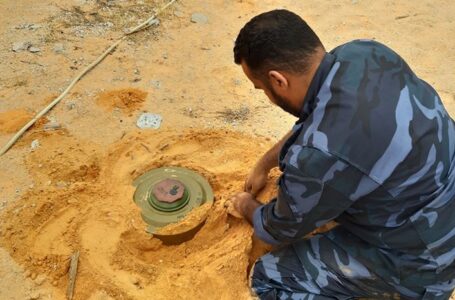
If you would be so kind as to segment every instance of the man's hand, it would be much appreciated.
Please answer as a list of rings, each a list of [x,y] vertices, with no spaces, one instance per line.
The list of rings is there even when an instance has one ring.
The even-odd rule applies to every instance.
[[[247,178],[245,182],[244,189],[244,191],[251,194],[255,196],[264,188],[267,182],[268,177],[269,169],[264,168],[262,163],[258,162],[254,168],[252,170]]]
[[[225,206],[227,213],[236,218],[242,219],[243,217],[243,215],[235,208],[234,199],[234,198],[231,199],[225,202]]]
[[[261,203],[257,202],[254,198],[252,194],[246,192],[242,192],[233,196],[230,200],[227,207],[229,213],[236,217],[242,217],[246,219],[252,226],[253,222],[253,214],[257,207],[261,206]]]

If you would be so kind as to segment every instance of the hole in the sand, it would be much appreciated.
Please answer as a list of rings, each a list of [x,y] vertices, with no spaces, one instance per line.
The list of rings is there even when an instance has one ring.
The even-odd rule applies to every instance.
[[[194,228],[186,232],[180,234],[172,235],[163,235],[155,234],[152,236],[162,241],[163,245],[169,246],[172,245],[178,245],[188,241],[192,239],[201,229],[204,225],[206,221],[204,221],[198,225]]]

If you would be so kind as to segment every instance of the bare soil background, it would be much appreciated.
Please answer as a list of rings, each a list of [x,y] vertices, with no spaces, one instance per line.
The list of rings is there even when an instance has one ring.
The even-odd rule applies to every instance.
[[[260,12],[280,7],[292,10],[304,17],[320,36],[328,49],[356,38],[373,38],[388,45],[402,55],[417,74],[436,88],[453,117],[455,113],[455,24],[453,20],[455,3],[449,0],[395,1],[338,0],[322,1],[182,0],[162,15],[158,26],[130,37],[82,80],[60,104],[34,126],[0,161],[0,299],[64,299],[70,254],[77,250],[81,250],[80,267],[75,292],[76,299],[248,299],[247,268],[267,248],[251,237],[252,231],[244,222],[227,216],[223,205],[229,195],[241,189],[245,177],[257,158],[277,139],[286,132],[295,120],[271,105],[261,91],[256,91],[233,62],[232,53],[233,40],[244,23]],[[62,91],[75,75],[91,62],[121,34],[123,29],[133,27],[150,16],[165,1],[116,1],[94,0],[14,1],[0,1],[0,145],[4,144],[24,123]],[[206,223],[192,240],[175,246],[167,246],[145,234],[138,210],[132,202],[132,180],[150,168],[165,165],[177,165],[191,168],[206,176],[214,188],[216,199]],[[143,112],[160,113],[164,122],[159,130],[138,130],[135,119]],[[275,173],[261,199],[266,202],[273,194]],[[209,20],[205,23],[191,23],[192,13],[202,13]]]

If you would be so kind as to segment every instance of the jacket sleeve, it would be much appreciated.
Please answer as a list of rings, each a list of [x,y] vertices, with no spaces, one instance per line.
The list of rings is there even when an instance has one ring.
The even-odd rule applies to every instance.
[[[338,217],[358,199],[375,189],[378,185],[353,166],[330,154],[311,147],[302,147],[298,153],[293,153],[294,158],[289,159],[284,168],[278,183],[279,188],[277,197],[267,204],[256,209],[253,219],[255,234],[264,241],[271,244],[289,243],[302,238],[313,230]]]

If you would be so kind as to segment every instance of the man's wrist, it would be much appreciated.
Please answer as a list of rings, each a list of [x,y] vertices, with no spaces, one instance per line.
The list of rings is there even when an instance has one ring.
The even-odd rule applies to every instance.
[[[269,171],[273,168],[278,166],[279,154],[283,146],[288,139],[292,134],[292,130],[289,132],[277,143],[268,151],[262,157],[259,162],[262,166],[263,170],[267,172]]]
[[[241,206],[241,210],[240,212],[245,219],[251,224],[249,225],[253,225],[253,215],[255,210],[262,205],[261,203],[256,200],[252,197],[246,201],[243,201],[243,202]]]
[[[278,165],[278,158],[276,154],[277,153],[268,152],[259,160],[257,168],[263,169],[262,170],[262,171],[267,173],[273,168]]]

